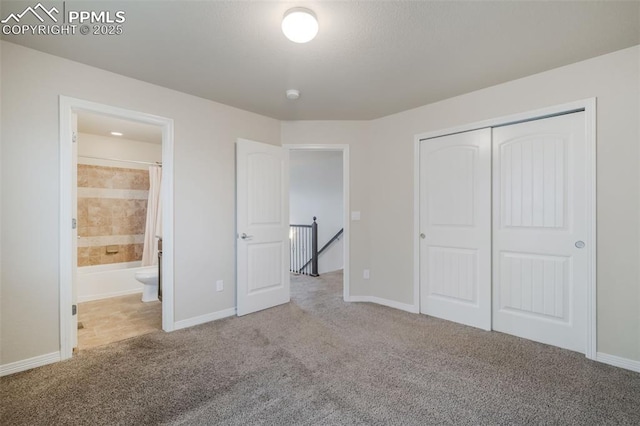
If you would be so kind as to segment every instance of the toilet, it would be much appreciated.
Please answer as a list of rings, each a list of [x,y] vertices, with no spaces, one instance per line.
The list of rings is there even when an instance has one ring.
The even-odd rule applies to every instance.
[[[158,266],[157,265],[153,266],[142,268],[135,273],[135,279],[143,284],[142,302],[149,302],[158,300],[158,283],[159,279],[158,272]]]

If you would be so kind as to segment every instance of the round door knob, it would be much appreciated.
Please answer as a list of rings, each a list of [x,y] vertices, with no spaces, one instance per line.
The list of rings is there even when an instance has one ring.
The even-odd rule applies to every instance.
[[[421,233],[420,236],[421,239],[425,239],[426,237],[427,236],[423,233]]]
[[[575,242],[575,247],[579,249],[581,249],[585,247],[585,242],[580,240]]]

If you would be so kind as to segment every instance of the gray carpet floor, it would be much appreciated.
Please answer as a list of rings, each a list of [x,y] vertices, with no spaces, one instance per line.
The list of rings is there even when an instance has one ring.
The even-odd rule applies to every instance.
[[[587,360],[583,355],[494,332],[487,332],[433,318],[366,303],[343,303],[341,296],[341,273],[330,273],[320,278],[300,277],[292,278],[292,301],[288,304],[239,318],[234,317],[171,333],[156,332],[99,348],[82,351],[71,360],[0,378],[0,423],[4,425],[137,425],[150,424],[185,425],[330,425],[525,424],[640,425],[640,374]]]

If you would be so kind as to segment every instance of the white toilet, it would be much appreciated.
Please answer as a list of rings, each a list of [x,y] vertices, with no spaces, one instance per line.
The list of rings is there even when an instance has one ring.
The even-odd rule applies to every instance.
[[[135,279],[142,283],[143,285],[142,302],[149,302],[158,300],[158,283],[159,279],[158,272],[158,266],[157,265],[153,266],[142,268],[135,273]]]

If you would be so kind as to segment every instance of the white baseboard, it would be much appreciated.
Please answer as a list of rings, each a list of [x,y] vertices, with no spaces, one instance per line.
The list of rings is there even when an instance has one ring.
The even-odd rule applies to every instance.
[[[90,295],[82,296],[78,296],[78,303],[82,303],[85,302],[98,300],[115,297],[133,294],[140,293],[144,292],[142,286],[141,287],[133,290],[127,290],[123,291],[106,293]]]
[[[350,302],[368,302],[377,304],[413,313],[419,313],[417,306],[403,303],[387,299],[377,297],[373,296],[351,296],[345,301]]]
[[[13,362],[8,364],[0,365],[0,377],[20,372],[34,368],[57,362],[61,360],[61,356],[59,351],[46,354],[19,361]]]
[[[231,316],[236,315],[236,308],[230,308],[224,310],[215,312],[184,320],[178,321],[174,323],[174,330],[178,330],[213,321]]]
[[[374,303],[394,308],[413,313],[419,313],[419,309],[415,306],[373,296],[351,296],[344,301],[351,302],[367,302]],[[597,352],[595,360],[606,364],[640,373],[640,361],[636,361],[621,357],[600,352]]]
[[[16,373],[38,367],[61,361],[61,356],[60,351],[38,356],[31,358],[2,365],[0,365],[0,377]],[[236,315],[236,307],[223,310],[184,320],[178,321],[174,323],[174,330],[177,330],[201,324]]]
[[[631,360],[617,356],[604,353],[597,351],[595,360],[609,365],[626,369],[640,373],[640,361]]]

